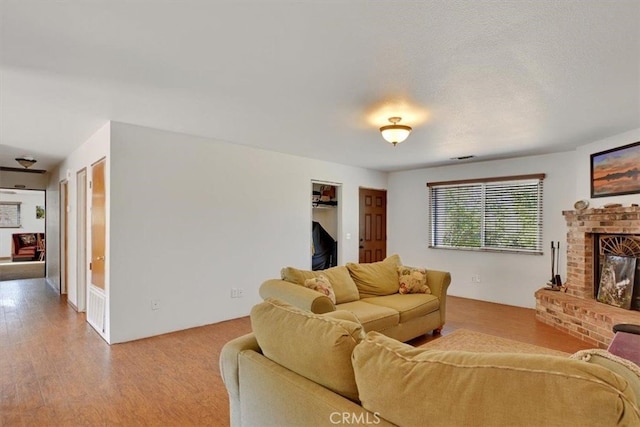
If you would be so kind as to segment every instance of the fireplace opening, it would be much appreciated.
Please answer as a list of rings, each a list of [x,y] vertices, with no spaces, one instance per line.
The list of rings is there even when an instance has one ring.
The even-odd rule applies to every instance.
[[[595,234],[593,239],[594,245],[594,267],[593,298],[604,303],[631,310],[640,311],[640,235],[634,234]]]

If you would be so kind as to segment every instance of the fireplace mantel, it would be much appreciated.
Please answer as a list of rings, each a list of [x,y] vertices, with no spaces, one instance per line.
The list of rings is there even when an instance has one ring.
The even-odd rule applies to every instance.
[[[612,326],[618,323],[640,323],[640,312],[627,310],[600,303],[595,300],[593,285],[594,281],[594,236],[601,234],[640,234],[640,206],[629,207],[595,208],[578,211],[562,211],[568,226],[566,249],[567,247],[567,260],[565,285],[567,289],[566,293],[541,289],[536,292],[536,318],[583,340],[605,348],[613,337]]]

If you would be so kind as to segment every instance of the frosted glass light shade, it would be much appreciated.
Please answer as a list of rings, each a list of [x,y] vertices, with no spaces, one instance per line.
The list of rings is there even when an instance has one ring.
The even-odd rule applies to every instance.
[[[24,157],[19,157],[15,159],[19,164],[26,168],[28,168],[37,162],[36,160],[29,156],[22,156]]]
[[[400,143],[407,139],[412,129],[408,126],[402,125],[389,125],[381,128],[382,137],[390,143],[394,144]]]

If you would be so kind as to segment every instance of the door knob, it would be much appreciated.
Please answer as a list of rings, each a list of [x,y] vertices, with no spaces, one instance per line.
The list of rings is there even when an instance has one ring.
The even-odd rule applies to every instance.
[[[102,261],[100,260],[104,261],[105,259],[105,257],[103,256],[98,256],[97,258],[96,256],[96,261]]]

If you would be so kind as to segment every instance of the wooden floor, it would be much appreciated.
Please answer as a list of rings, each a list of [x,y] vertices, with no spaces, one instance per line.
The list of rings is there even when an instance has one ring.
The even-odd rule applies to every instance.
[[[251,331],[248,317],[133,342],[109,346],[86,324],[84,315],[77,313],[41,279],[0,282],[0,426],[78,426],[145,425],[184,426],[189,425],[228,426],[228,399],[219,374],[218,360],[221,346],[230,339]],[[587,344],[535,321],[533,310],[450,297],[447,309],[447,322],[443,335],[461,327],[569,352],[589,348]],[[434,338],[424,337],[411,343],[419,344]]]

